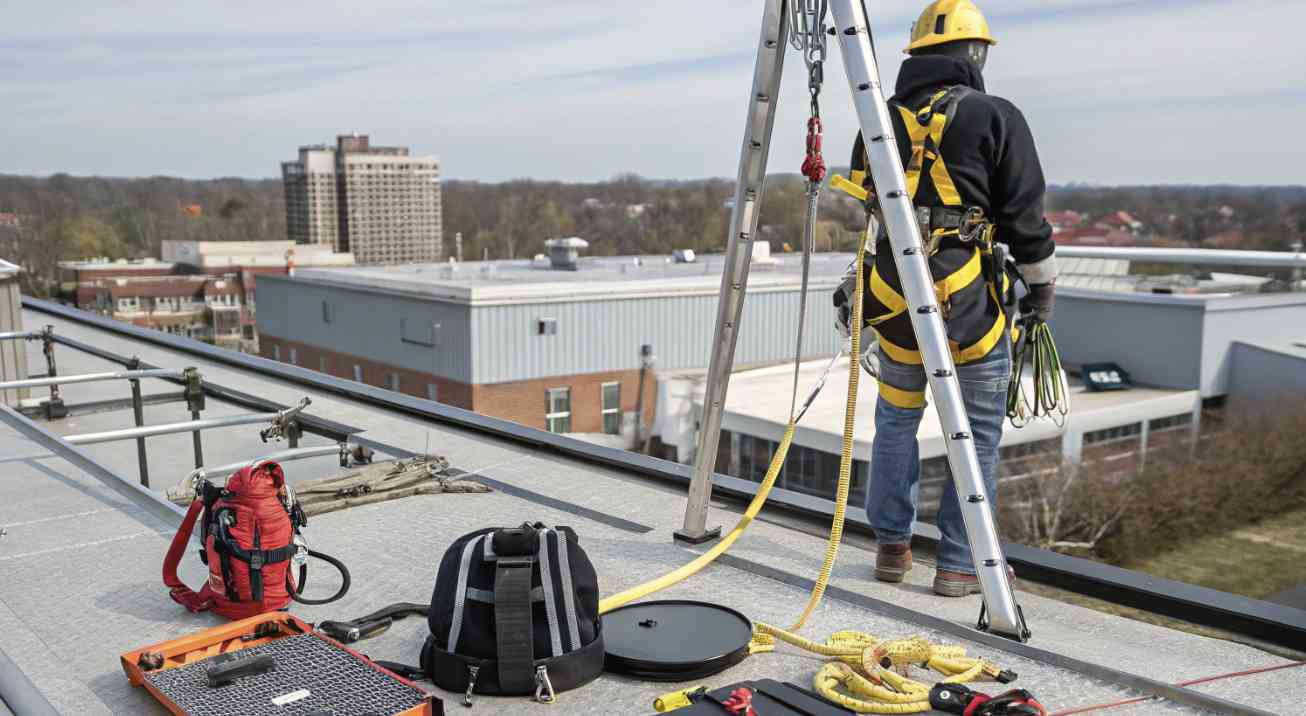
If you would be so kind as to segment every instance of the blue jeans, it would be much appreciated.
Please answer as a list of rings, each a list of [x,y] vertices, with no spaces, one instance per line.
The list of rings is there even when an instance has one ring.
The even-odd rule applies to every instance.
[[[903,408],[886,401],[883,389],[876,405],[875,430],[866,507],[870,523],[879,544],[908,544],[916,511],[917,486],[920,476],[920,460],[917,433],[925,408]],[[1010,374],[1010,344],[1004,340],[984,359],[956,367],[991,510],[996,509],[998,448],[1005,421],[1006,395]],[[943,490],[937,524],[942,536],[937,549],[937,564],[940,569],[971,574],[975,572],[954,482],[949,478]],[[922,367],[895,362],[880,351],[881,383],[908,393],[924,391],[927,381]]]

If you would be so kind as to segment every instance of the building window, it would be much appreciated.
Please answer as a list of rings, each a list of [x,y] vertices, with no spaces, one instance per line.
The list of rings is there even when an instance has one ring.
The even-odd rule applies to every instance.
[[[546,390],[546,429],[551,432],[558,433],[567,433],[571,431],[570,388],[554,388]]]
[[[438,402],[439,398],[439,394],[438,385],[433,383],[427,383],[427,396],[429,400]]]
[[[402,342],[431,347],[435,346],[438,332],[438,325],[419,319],[412,320],[405,318],[400,318],[400,325]]]
[[[1191,413],[1184,414],[1156,419],[1149,421],[1149,432],[1158,432],[1188,427],[1192,425],[1193,417]]]
[[[771,441],[748,435],[732,433],[732,440],[734,452],[738,457],[737,477],[755,482],[762,482],[768,469],[774,451],[777,445]]]
[[[537,335],[557,335],[557,318],[539,318],[537,324]]]
[[[281,353],[279,345],[273,345],[273,359],[277,361],[281,361]]]
[[[293,365],[298,365],[297,354],[297,349],[293,347],[289,349],[289,362]]]
[[[328,360],[326,356],[320,356],[319,361],[319,372],[326,374],[330,372],[329,371]]]
[[[1083,436],[1083,442],[1084,446],[1130,440],[1138,437],[1141,433],[1141,422],[1122,426],[1087,432]]]
[[[601,410],[603,433],[615,435],[620,433],[621,410],[620,390],[621,386],[619,382],[602,383],[601,390]]]
[[[1062,447],[1060,437],[1001,447],[999,453],[998,476],[1004,480],[1018,480],[1033,476],[1055,473],[1062,459],[1061,453]]]
[[[326,301],[322,301],[321,305],[322,315],[322,319],[324,323],[331,323],[333,319],[333,311],[331,305]]]
[[[395,392],[401,392],[401,383],[400,374],[391,372],[387,374],[386,381],[388,389]]]
[[[353,367],[353,379],[357,382],[364,383],[364,376],[363,369],[361,365],[355,364]]]

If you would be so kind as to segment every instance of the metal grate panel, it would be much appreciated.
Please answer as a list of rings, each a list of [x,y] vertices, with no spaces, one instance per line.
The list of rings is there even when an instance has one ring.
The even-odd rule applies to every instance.
[[[194,716],[304,716],[311,714],[330,714],[334,716],[392,716],[422,704],[427,696],[423,692],[369,666],[354,655],[313,633],[284,638],[232,654],[239,660],[268,654],[276,660],[276,668],[265,673],[239,679],[230,684],[216,688],[209,688],[207,673],[212,661],[206,660],[171,670],[147,673],[146,680],[189,715]],[[309,695],[284,705],[277,705],[272,701],[307,689]]]

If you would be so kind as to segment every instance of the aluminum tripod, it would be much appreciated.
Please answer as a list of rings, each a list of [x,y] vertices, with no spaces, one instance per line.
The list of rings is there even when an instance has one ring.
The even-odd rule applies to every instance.
[[[871,43],[869,20],[862,0],[828,0],[867,151],[871,173],[928,380],[944,434],[948,457],[983,597],[979,627],[1024,640],[1030,635],[1013,593],[985,488],[933,283],[900,158]],[[696,456],[683,530],[676,537],[697,543],[714,537],[720,531],[705,528],[723,413],[745,295],[764,182],[789,26],[789,3],[805,0],[766,0],[746,123],[715,331]]]

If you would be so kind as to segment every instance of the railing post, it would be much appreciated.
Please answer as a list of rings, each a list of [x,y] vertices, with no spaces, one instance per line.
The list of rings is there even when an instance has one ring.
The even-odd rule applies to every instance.
[[[54,344],[53,325],[46,325],[39,334],[43,344],[42,349],[47,365],[47,377],[54,378],[58,376],[54,350]],[[60,389],[58,383],[51,383],[50,388],[50,397],[45,407],[45,411],[47,420],[59,419],[67,416],[67,409],[60,396]]]
[[[144,427],[143,402],[140,380],[134,378],[129,381],[131,386],[133,414],[136,427]],[[139,464],[139,477],[141,485],[149,488],[148,461],[144,436],[136,438]],[[139,357],[133,357],[127,366],[131,370],[139,370],[141,362]]]
[[[205,395],[203,391],[202,378],[197,368],[191,367],[186,369],[184,373],[185,385],[185,396],[191,415],[192,420],[198,421],[201,417],[201,413],[205,407]],[[201,430],[197,429],[192,433],[195,468],[201,468],[204,463],[203,457],[202,436]]]

